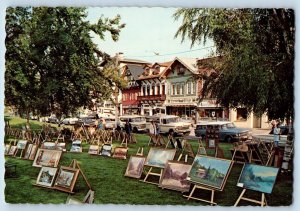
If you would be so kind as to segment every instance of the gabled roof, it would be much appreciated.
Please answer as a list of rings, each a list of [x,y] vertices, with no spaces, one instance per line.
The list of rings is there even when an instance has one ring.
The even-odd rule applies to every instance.
[[[124,63],[128,63],[143,64],[152,64],[146,61],[136,59],[132,59],[124,58],[122,59],[120,59],[119,62]]]
[[[167,62],[161,63],[156,62],[150,66],[148,65],[144,65],[144,72],[146,67],[147,67],[151,69],[155,68],[156,65],[159,65],[161,69],[159,73],[160,74],[153,74],[153,70],[151,74],[146,76],[141,74],[141,77],[140,75],[139,80],[149,79],[156,78],[160,78],[164,72],[166,67],[167,67],[173,62],[171,61]]]
[[[139,75],[141,75],[144,71],[143,67],[142,65],[132,64],[127,64],[126,67],[127,65],[127,69],[124,73],[129,70],[134,79],[134,80],[138,80]]]
[[[167,74],[167,71],[170,70],[170,69],[175,62],[177,61],[179,62],[184,66],[191,72],[194,74],[198,74],[197,61],[197,59],[195,58],[189,58],[179,57],[175,57],[175,58],[163,72],[162,74]]]

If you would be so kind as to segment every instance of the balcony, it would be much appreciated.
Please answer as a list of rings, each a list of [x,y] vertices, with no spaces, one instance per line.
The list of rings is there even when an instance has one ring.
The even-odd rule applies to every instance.
[[[166,95],[164,94],[160,94],[162,95],[151,95],[143,96],[139,96],[136,98],[140,101],[155,101],[153,100],[160,101],[164,101],[166,99]]]

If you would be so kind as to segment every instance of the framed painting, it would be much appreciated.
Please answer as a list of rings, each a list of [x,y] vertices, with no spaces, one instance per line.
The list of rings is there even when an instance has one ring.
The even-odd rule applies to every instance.
[[[100,155],[107,156],[111,156],[112,146],[111,144],[104,144],[102,147],[100,154]]]
[[[150,149],[145,162],[145,165],[154,167],[163,168],[164,168],[168,160],[173,160],[176,152],[176,149],[158,148],[151,147]]]
[[[19,140],[17,144],[17,149],[19,149],[24,150],[26,147],[28,141],[26,140]]]
[[[88,154],[97,155],[99,154],[99,146],[97,145],[90,145],[89,149]]]
[[[159,186],[163,188],[175,190],[183,192],[188,192],[190,188],[190,183],[187,179],[187,178],[192,166],[188,164],[180,162],[174,161],[168,161],[166,164],[163,172],[159,182]]]
[[[10,147],[8,154],[10,156],[14,156],[17,150],[17,146],[15,145],[14,145]]]
[[[29,159],[30,160],[34,160],[38,147],[39,146],[35,144],[34,143],[30,152]]]
[[[44,149],[55,150],[56,148],[56,143],[54,142],[44,142],[43,144],[42,142],[41,148]]]
[[[143,167],[146,159],[144,156],[132,155],[129,160],[125,174],[125,176],[129,177],[138,178],[138,180],[141,176],[143,171]]]
[[[237,185],[239,187],[264,193],[271,194],[279,171],[279,168],[274,167],[257,165],[248,163],[245,163],[241,172]]]
[[[52,187],[57,171],[57,168],[47,167],[42,167],[37,178],[36,185],[48,187]]]
[[[66,151],[66,143],[62,142],[56,144],[56,148],[57,150]]]
[[[190,171],[188,178],[191,182],[195,183],[212,188],[213,189],[220,190],[220,192],[224,188],[226,181],[231,169],[233,162],[232,160],[229,160],[212,157],[205,156],[201,155],[197,155],[195,158]]]
[[[67,192],[72,193],[74,187],[79,173],[79,169],[69,168],[71,167],[67,167],[61,166],[63,167],[60,167],[57,177],[55,181],[54,187],[59,190]]]
[[[114,152],[113,157],[116,158],[122,159],[126,159],[127,155],[128,148],[126,147],[116,147],[114,150]]]
[[[82,144],[81,146],[82,142],[81,140],[76,140],[72,142],[72,146],[71,147],[70,152],[82,152]]]
[[[27,148],[24,156],[23,159],[29,159],[30,154],[33,146],[33,144],[29,144]]]
[[[39,149],[38,150],[35,157],[33,164],[33,166],[38,167],[46,166],[49,167],[57,167],[62,153],[62,151],[57,150]]]
[[[9,154],[10,149],[11,145],[10,144],[6,144],[5,146],[5,150],[4,154],[7,155]]]
[[[79,200],[74,198],[75,197],[68,196],[68,197],[65,204],[70,205],[72,205],[85,204]]]

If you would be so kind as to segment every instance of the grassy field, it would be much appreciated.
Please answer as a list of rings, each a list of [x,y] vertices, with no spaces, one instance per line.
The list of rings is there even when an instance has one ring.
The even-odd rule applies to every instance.
[[[147,155],[150,147],[147,146],[148,138],[145,134],[136,134],[138,143],[129,145],[128,155],[126,160],[120,160],[108,157],[88,155],[89,144],[83,143],[83,153],[78,153],[64,152],[60,161],[60,166],[67,166],[71,163],[72,159],[76,159],[95,192],[95,198],[94,203],[99,204],[127,204],[150,205],[181,205],[200,206],[209,204],[198,201],[186,199],[181,192],[159,188],[157,185],[150,184],[142,182],[137,179],[126,177],[124,176],[130,155],[135,155],[139,147],[144,147],[144,155]],[[6,178],[5,199],[7,203],[30,203],[34,204],[43,203],[47,204],[52,203],[56,204],[67,202],[68,194],[60,191],[34,186],[40,169],[32,166],[33,161],[26,160],[16,157],[5,157],[6,162],[17,164],[17,178]],[[293,182],[292,174],[279,174],[276,184],[271,195],[266,195],[269,206],[288,206],[292,204]],[[234,164],[224,189],[222,192],[216,191],[215,196],[215,201],[221,206],[233,206],[238,197],[243,189],[236,186],[242,168],[242,164]],[[79,175],[74,191],[73,197],[79,200],[83,199],[88,190],[83,178]],[[20,127],[25,124],[25,120],[18,118],[9,119],[11,127]],[[222,143],[220,146],[224,152],[225,158],[231,159],[230,150],[231,144]],[[201,198],[210,199],[210,192],[206,191],[198,191],[195,195]],[[248,190],[246,196],[259,200],[261,194]],[[42,123],[35,121],[30,121],[31,129],[40,129]],[[195,153],[197,146],[197,141],[191,141]],[[158,182],[158,177],[152,176],[149,181]],[[249,202],[244,201],[239,205],[256,205]],[[114,147],[120,145],[120,142],[113,142]],[[67,151],[69,151],[71,144],[67,143]],[[188,163],[192,163],[193,159],[189,158]],[[10,140],[6,136],[5,141]],[[213,151],[207,152],[212,155]],[[180,155],[177,153],[175,159]]]

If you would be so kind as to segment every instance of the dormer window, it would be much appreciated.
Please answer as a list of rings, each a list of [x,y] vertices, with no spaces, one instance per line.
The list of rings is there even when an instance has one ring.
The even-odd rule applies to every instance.
[[[150,68],[148,67],[146,67],[144,72],[143,73],[144,76],[148,76],[150,73]]]
[[[177,74],[179,75],[183,75],[185,72],[185,68],[184,67],[181,67],[177,68]]]

